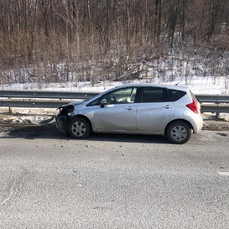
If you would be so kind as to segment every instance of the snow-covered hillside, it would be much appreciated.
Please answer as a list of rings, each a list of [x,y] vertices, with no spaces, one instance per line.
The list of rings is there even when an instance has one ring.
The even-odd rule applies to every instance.
[[[192,76],[187,81],[181,77],[177,77],[172,81],[168,81],[164,82],[162,78],[151,78],[138,80],[124,81],[109,81],[99,82],[93,86],[91,82],[81,82],[77,83],[69,82],[63,83],[65,82],[59,83],[46,83],[38,84],[34,83],[18,84],[8,84],[0,85],[0,90],[36,90],[59,91],[73,91],[82,92],[80,91],[87,92],[101,92],[110,88],[124,84],[141,83],[165,84],[174,84],[178,83],[180,85],[186,85],[190,87],[194,93],[199,94],[229,94],[229,77],[210,77]]]
[[[42,62],[41,63],[15,69],[10,69],[3,72],[0,75],[1,82],[0,89],[42,90],[71,91],[94,91],[99,92],[122,84],[137,83],[170,84],[178,84],[190,86],[194,93],[203,94],[229,94],[229,53],[207,48],[192,49],[184,51],[180,48],[174,48],[172,52],[168,52],[168,48],[161,53],[157,55],[157,53],[145,54],[139,53],[132,56],[128,56],[121,58],[114,53],[107,53],[104,57],[103,61],[94,61],[75,63],[70,63],[62,62],[56,65]]]

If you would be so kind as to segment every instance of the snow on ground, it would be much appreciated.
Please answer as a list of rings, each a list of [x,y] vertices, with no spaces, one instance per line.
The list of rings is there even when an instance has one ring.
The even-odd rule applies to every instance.
[[[164,82],[162,78],[150,78],[138,80],[125,81],[121,82],[115,81],[111,82],[111,81],[98,82],[97,84],[92,85],[91,82],[77,82],[79,83],[71,82],[51,83],[35,84],[37,83],[15,84],[6,84],[0,85],[0,90],[34,90],[57,91],[66,91],[89,92],[102,92],[111,88],[124,84],[143,83],[164,84],[168,84],[173,85],[177,83],[180,85],[185,85],[189,86],[192,91],[196,94],[229,94],[229,76],[218,77],[210,76],[194,76],[189,78],[181,77],[176,77],[174,81],[168,81]]]
[[[56,115],[58,114],[58,110],[57,109],[53,109],[31,108],[11,108],[11,113],[9,113],[9,108],[6,108],[0,107],[0,124],[2,123],[6,123],[25,124],[33,124],[35,125],[43,123],[41,122],[50,118],[54,115]]]

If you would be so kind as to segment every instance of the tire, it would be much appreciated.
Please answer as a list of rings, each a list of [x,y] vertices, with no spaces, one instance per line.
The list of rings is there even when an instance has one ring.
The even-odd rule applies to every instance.
[[[90,124],[86,119],[78,117],[74,117],[70,122],[68,126],[68,131],[69,135],[73,138],[80,139],[87,138],[91,133],[91,128]]]
[[[166,130],[165,134],[167,139],[172,143],[179,144],[183,144],[189,141],[189,140],[191,136],[191,128],[186,122],[182,121],[176,121],[169,124],[169,125],[166,129]]]

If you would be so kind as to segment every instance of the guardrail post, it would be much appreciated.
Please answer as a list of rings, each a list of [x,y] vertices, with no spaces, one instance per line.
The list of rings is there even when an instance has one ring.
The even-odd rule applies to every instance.
[[[217,109],[218,111],[216,113],[216,119],[219,119],[220,117],[219,106],[220,102],[219,99],[219,95],[217,95],[217,100],[216,105],[217,103]]]
[[[219,102],[218,96],[219,96],[217,93],[217,101],[216,99],[217,110],[218,110]],[[216,114],[216,119],[219,119],[220,113],[221,112],[217,111]]]
[[[216,119],[219,119],[220,115],[220,112],[216,112]]]
[[[12,113],[12,109],[9,105],[9,113],[11,114]],[[9,101],[11,98],[12,97],[9,97]]]

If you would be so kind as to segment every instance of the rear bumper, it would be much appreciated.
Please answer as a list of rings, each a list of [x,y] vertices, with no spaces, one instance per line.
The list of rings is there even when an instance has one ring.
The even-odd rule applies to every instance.
[[[201,115],[198,114],[198,115],[195,114],[191,116],[193,117],[189,120],[193,127],[193,132],[194,134],[200,132],[203,126],[203,120],[201,116]]]

